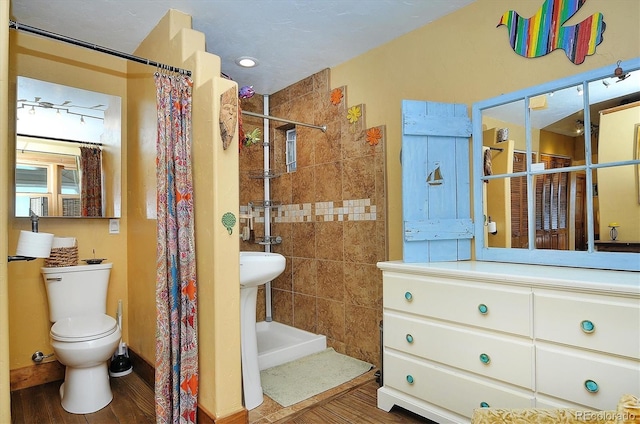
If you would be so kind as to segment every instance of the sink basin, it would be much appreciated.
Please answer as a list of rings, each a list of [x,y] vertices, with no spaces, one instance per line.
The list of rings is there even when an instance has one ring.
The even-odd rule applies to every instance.
[[[240,285],[243,287],[255,287],[272,280],[282,273],[285,268],[285,258],[281,254],[264,252],[240,252]]]

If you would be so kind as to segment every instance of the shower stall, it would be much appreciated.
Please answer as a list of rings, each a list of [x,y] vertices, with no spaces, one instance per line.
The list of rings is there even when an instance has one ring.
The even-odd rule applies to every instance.
[[[271,282],[267,282],[264,287],[265,297],[265,321],[256,322],[256,329],[259,369],[264,370],[326,349],[326,336],[313,333],[274,321],[272,315]],[[264,95],[263,109],[265,114],[243,111],[243,115],[263,118],[263,169],[257,174],[263,182],[263,200],[259,206],[264,214],[264,237],[260,238],[259,244],[264,245],[264,251],[271,252],[272,245],[278,244],[283,240],[278,236],[272,234],[271,224],[272,220],[272,209],[281,203],[271,200],[271,178],[277,176],[271,171],[270,130],[269,121],[274,120],[290,124],[315,128],[322,131],[326,131],[326,127],[313,125],[269,116],[269,95]],[[254,211],[252,205],[248,205],[246,213],[253,215]]]

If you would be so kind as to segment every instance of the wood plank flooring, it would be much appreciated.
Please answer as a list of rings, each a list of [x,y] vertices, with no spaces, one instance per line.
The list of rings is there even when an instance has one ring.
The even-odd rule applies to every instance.
[[[153,389],[135,372],[127,376],[110,379],[114,398],[108,406],[93,414],[78,415],[66,412],[60,405],[59,394],[60,381],[11,392],[11,402],[12,424],[155,424],[154,397]],[[279,411],[270,411],[269,415],[256,416],[255,411],[250,411],[249,420],[252,424],[265,424],[269,423],[284,424],[316,424],[430,423],[432,422],[395,406],[389,414],[377,408],[376,393],[378,386],[371,372],[353,383],[333,389],[327,395],[299,405],[295,408],[283,408],[265,396],[265,403],[275,404],[272,408],[280,407]]]
[[[379,386],[375,381],[370,381],[323,403],[319,403],[309,408],[275,422],[274,424],[371,424],[382,423],[386,424],[415,423],[436,423],[395,406],[389,413],[377,408],[377,401],[376,392]]]
[[[94,424],[151,424],[155,423],[154,389],[144,382],[135,372],[123,377],[110,379],[114,398],[108,406],[92,414],[79,415],[69,413],[63,409],[60,403],[59,389],[61,381],[49,383],[15,391],[11,393],[12,424]]]

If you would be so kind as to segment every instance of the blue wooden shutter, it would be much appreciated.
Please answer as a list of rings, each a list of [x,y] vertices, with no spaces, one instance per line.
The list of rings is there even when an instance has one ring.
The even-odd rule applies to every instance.
[[[471,239],[473,235],[473,227],[470,215],[470,138],[472,129],[466,105],[404,100],[402,104],[403,122],[402,157],[403,211],[403,258],[405,262],[425,262],[467,260],[471,258]]]

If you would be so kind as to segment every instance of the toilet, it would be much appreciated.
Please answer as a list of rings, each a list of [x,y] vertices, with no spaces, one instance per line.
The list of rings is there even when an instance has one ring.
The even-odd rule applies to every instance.
[[[64,382],[60,388],[61,404],[68,413],[85,414],[96,412],[109,404],[113,397],[110,386],[107,361],[111,358],[118,346],[121,338],[121,332],[114,317],[106,315],[106,307],[107,291],[112,263],[104,264],[41,268],[47,293],[49,309],[49,319],[53,324],[50,331],[51,344],[58,361],[66,366]]]

